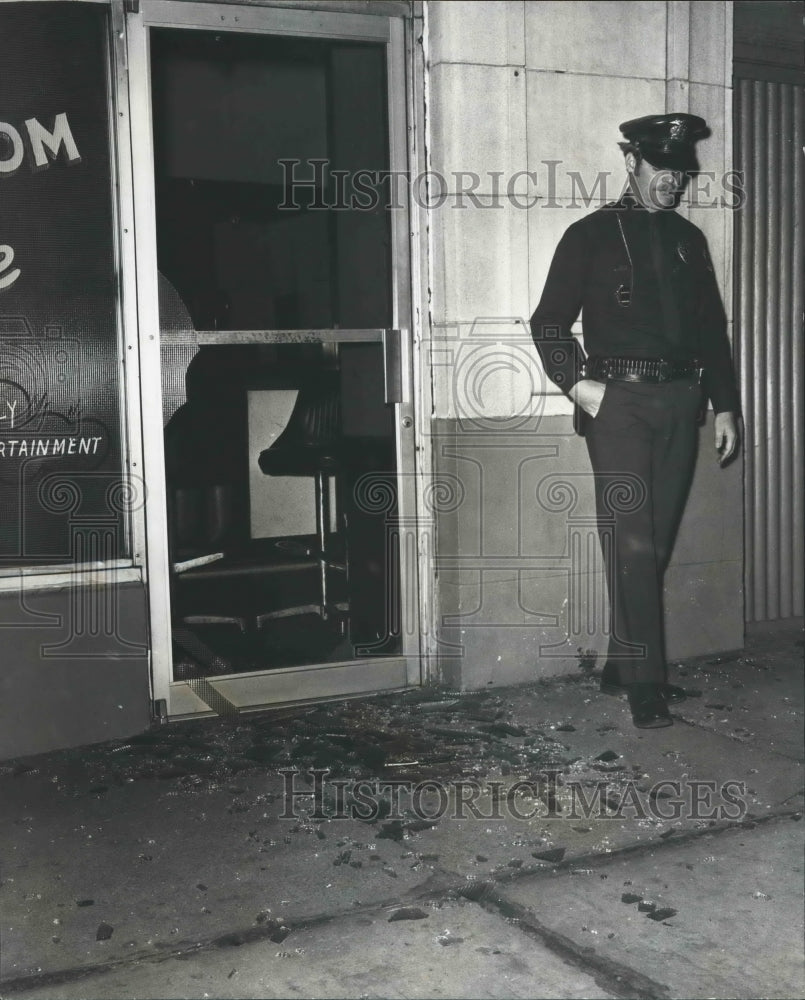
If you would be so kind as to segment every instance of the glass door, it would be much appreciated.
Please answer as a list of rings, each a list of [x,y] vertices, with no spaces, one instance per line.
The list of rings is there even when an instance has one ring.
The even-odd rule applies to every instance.
[[[417,612],[410,349],[409,231],[404,193],[394,181],[405,174],[406,146],[402,24],[392,18],[148,1],[127,19],[132,118],[141,370],[143,394],[154,697],[171,717],[209,711],[234,713],[267,705],[400,688],[420,683]]]

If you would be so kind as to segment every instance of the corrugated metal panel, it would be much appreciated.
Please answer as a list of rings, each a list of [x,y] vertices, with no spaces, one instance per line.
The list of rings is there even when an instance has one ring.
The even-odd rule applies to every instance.
[[[803,297],[805,200],[803,196],[803,88],[791,84],[741,79],[735,85],[735,124],[736,168],[745,174],[746,204],[736,215],[737,278],[736,317],[736,359],[740,376],[745,424],[746,619],[755,622],[803,615],[803,369]]]

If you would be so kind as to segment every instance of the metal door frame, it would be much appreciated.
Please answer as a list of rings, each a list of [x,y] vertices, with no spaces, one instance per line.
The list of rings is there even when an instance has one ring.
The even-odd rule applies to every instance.
[[[173,718],[212,711],[187,682],[172,680],[172,661],[166,499],[161,395],[161,366],[157,282],[156,227],[149,36],[151,26],[384,42],[387,56],[390,169],[407,177],[413,158],[414,132],[406,117],[412,113],[411,88],[405,64],[412,65],[411,28],[402,18],[275,7],[250,7],[169,0],[147,0],[126,12],[125,21],[136,259],[136,295],[142,416],[143,464],[147,491],[145,505],[147,573],[151,646],[152,695],[157,712]],[[420,577],[432,548],[430,520],[416,517],[423,493],[416,463],[422,468],[422,451],[414,437],[422,423],[415,418],[416,391],[410,377],[402,379],[402,398],[395,406],[399,495],[400,591],[403,647],[401,655],[285,668],[208,678],[218,694],[239,710],[254,710],[272,705],[357,695],[418,685],[427,680],[427,660],[419,643],[428,627],[421,627]],[[406,192],[398,192],[405,209],[391,213],[393,326],[400,331],[402,372],[413,373],[416,369],[413,298],[418,301],[418,274],[412,272],[412,215]]]

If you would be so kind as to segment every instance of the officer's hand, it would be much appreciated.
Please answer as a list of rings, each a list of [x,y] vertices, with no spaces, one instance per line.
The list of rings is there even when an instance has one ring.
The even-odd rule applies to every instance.
[[[568,393],[571,399],[592,417],[596,416],[600,407],[606,388],[606,384],[590,379],[582,379],[575,383]]]
[[[719,464],[723,466],[737,451],[739,436],[736,415],[732,412],[725,411],[716,414],[714,422],[715,432],[715,445],[719,458]]]

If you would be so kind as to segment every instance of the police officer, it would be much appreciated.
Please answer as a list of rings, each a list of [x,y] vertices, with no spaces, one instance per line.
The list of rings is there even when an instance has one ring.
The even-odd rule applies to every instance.
[[[687,178],[698,169],[694,143],[709,131],[702,118],[687,113],[640,117],[620,125],[628,182],[623,196],[570,226],[557,247],[531,329],[547,375],[575,402],[576,428],[585,436],[594,476],[598,526],[607,572],[613,625],[600,690],[627,694],[634,724],[642,729],[672,725],[667,703],[685,697],[683,689],[668,683],[663,647],[662,581],[692,476],[697,438],[696,425],[705,394],[712,402],[715,413],[715,448],[722,465],[737,451],[739,402],[722,304],[703,232],[674,211]],[[581,311],[586,356],[570,329]]]

